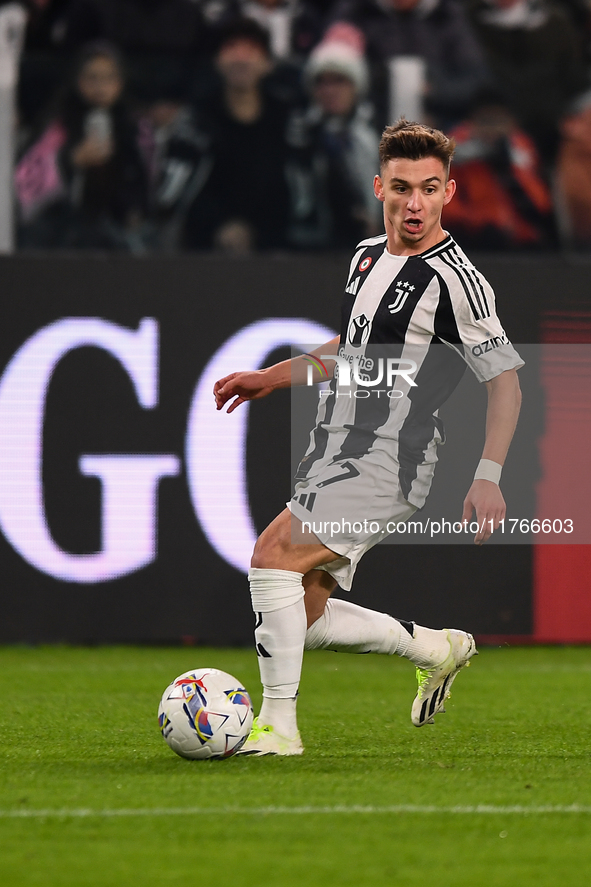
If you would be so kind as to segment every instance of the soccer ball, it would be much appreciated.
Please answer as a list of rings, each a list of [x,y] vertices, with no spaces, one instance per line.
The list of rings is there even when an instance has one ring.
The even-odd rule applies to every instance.
[[[233,676],[214,668],[204,668],[185,673],[176,678],[165,690],[158,709],[158,719],[162,736],[173,751],[182,757],[194,759],[223,758],[231,756],[239,750],[249,735],[253,720],[253,707],[248,693]]]

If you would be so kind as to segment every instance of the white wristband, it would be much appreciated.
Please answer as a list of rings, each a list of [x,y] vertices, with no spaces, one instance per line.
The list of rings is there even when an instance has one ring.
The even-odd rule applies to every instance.
[[[500,464],[488,459],[481,459],[479,463],[474,476],[474,480],[484,479],[492,482],[498,485],[501,477],[502,467]]]

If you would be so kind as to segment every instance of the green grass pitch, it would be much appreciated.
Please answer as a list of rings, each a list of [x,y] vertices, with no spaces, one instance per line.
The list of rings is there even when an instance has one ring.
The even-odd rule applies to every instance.
[[[591,648],[486,649],[457,680],[445,714],[419,731],[410,724],[410,707],[416,686],[412,666],[396,657],[358,656],[320,652],[306,654],[299,707],[300,725],[307,752],[302,758],[232,758],[225,761],[189,762],[176,757],[164,743],[157,728],[156,711],[161,692],[172,678],[191,667],[216,666],[240,677],[259,704],[257,664],[252,651],[190,648],[0,648],[1,726],[0,870],[3,882],[17,887],[109,885],[116,887],[204,884],[226,887],[354,887],[556,887],[587,887],[591,882]]]

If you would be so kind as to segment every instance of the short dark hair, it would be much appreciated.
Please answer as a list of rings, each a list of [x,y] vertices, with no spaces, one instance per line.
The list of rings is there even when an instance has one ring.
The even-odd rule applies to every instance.
[[[125,66],[123,57],[117,46],[106,40],[93,40],[82,45],[74,59],[74,67],[75,77],[79,76],[86,64],[98,58],[107,58],[111,60],[117,68],[122,78],[125,78]]]
[[[438,130],[419,123],[408,121],[404,118],[400,118],[395,124],[387,126],[382,135],[379,147],[380,165],[382,169],[391,159],[403,158],[411,160],[419,160],[430,157],[440,159],[448,174],[455,147],[455,140]]]
[[[219,30],[217,50],[218,52],[226,45],[233,42],[244,40],[259,46],[267,56],[271,57],[270,40],[268,31],[252,19],[238,17],[231,20],[223,27]]]

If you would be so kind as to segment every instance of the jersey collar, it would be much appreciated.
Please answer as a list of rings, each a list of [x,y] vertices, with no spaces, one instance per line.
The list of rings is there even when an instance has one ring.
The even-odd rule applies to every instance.
[[[418,258],[427,259],[434,257],[440,253],[449,249],[456,245],[454,239],[449,233],[445,232],[446,234],[445,239],[421,253],[410,256],[399,256],[392,254],[390,254],[387,248],[387,240],[385,246],[385,253],[393,258],[402,259]]]

